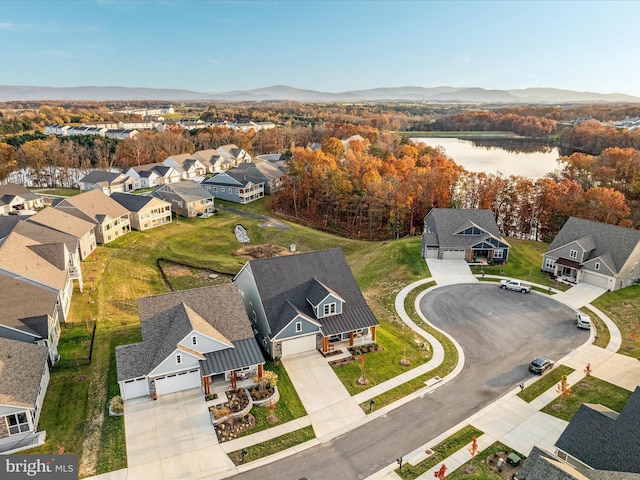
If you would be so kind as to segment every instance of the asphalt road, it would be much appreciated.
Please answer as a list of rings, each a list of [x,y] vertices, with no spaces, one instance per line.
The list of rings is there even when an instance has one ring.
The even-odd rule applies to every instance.
[[[531,294],[500,290],[495,283],[486,283],[453,285],[436,289],[423,297],[420,308],[430,322],[452,335],[460,344],[465,354],[465,365],[461,374],[453,380],[421,398],[416,399],[381,417],[326,443],[273,463],[232,477],[239,479],[278,479],[287,480],[362,479],[367,477],[467,418],[531,376],[526,367],[534,356],[541,355],[557,360],[588,340],[588,332],[576,328],[574,321],[575,311],[543,295]]]

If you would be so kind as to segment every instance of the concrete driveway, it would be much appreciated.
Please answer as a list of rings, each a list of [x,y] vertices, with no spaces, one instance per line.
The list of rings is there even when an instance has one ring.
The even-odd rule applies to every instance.
[[[465,283],[476,282],[478,281],[472,274],[469,266],[467,262],[463,260],[446,260],[432,259],[428,258],[426,261],[430,273],[432,277],[438,285],[447,285]]]
[[[569,289],[554,296],[555,299],[577,309],[592,302],[594,300],[606,292],[605,289],[584,283],[579,283]]]
[[[219,446],[203,396],[198,388],[159,397],[157,401],[149,400],[129,402],[125,405],[125,425],[128,461],[128,478],[133,479],[176,480],[197,479],[233,468],[233,464]]]
[[[318,351],[313,351],[282,358],[282,362],[309,416],[317,438],[322,442],[323,437],[345,429],[348,425],[365,417],[366,415],[351,396],[322,355]]]

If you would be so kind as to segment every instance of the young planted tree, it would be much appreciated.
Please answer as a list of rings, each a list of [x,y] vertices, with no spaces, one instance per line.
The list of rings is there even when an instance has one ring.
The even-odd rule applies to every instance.
[[[592,372],[592,368],[591,367],[589,362],[584,369],[585,376],[590,377]]]
[[[434,477],[439,480],[444,480],[446,474],[447,468],[445,464],[442,464],[441,468],[435,472],[434,473]]]
[[[478,444],[477,439],[474,435],[472,438],[472,442],[469,448],[469,452],[470,452],[472,457],[475,457],[479,452]]]
[[[568,383],[566,375],[563,375],[561,379],[561,380],[557,386],[556,391],[560,394],[562,398],[567,398],[571,393],[571,388]]]

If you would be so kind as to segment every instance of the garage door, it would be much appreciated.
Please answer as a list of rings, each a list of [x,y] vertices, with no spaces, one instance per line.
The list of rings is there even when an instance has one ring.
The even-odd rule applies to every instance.
[[[162,395],[185,390],[195,388],[200,386],[200,373],[198,369],[188,371],[156,378],[155,381],[156,392],[158,395]]]
[[[608,283],[609,277],[607,277],[590,272],[585,271],[582,280],[585,283],[604,289],[608,289]]]
[[[427,248],[426,250],[426,254],[425,258],[430,258],[437,259],[438,255],[438,249],[436,248]]]
[[[465,250],[463,249],[461,250],[447,250],[443,251],[443,254],[442,259],[445,260],[465,260]]]
[[[282,345],[282,357],[296,354],[304,352],[312,351],[316,349],[316,338],[315,334],[314,334],[283,341],[281,345]]]
[[[150,395],[148,382],[146,377],[141,378],[127,381],[124,382],[124,400],[128,400],[134,398]]]

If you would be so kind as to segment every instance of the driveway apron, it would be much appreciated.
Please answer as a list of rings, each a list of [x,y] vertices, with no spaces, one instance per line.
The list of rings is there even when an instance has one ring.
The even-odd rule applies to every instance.
[[[472,283],[478,281],[472,274],[467,262],[463,260],[442,260],[428,258],[426,261],[430,274],[439,286],[463,283]]]
[[[322,441],[323,437],[345,429],[348,425],[365,417],[365,414],[343,385],[325,359],[317,350],[283,358],[282,362],[309,416],[317,438]]]
[[[605,289],[584,283],[580,283],[567,290],[556,295],[554,298],[555,299],[577,309],[585,305],[589,304],[607,291]]]
[[[195,479],[227,470],[235,467],[219,446],[203,396],[198,388],[162,396],[157,400],[129,402],[125,405],[125,426],[127,449],[129,478],[153,478],[157,480],[184,479]]]

